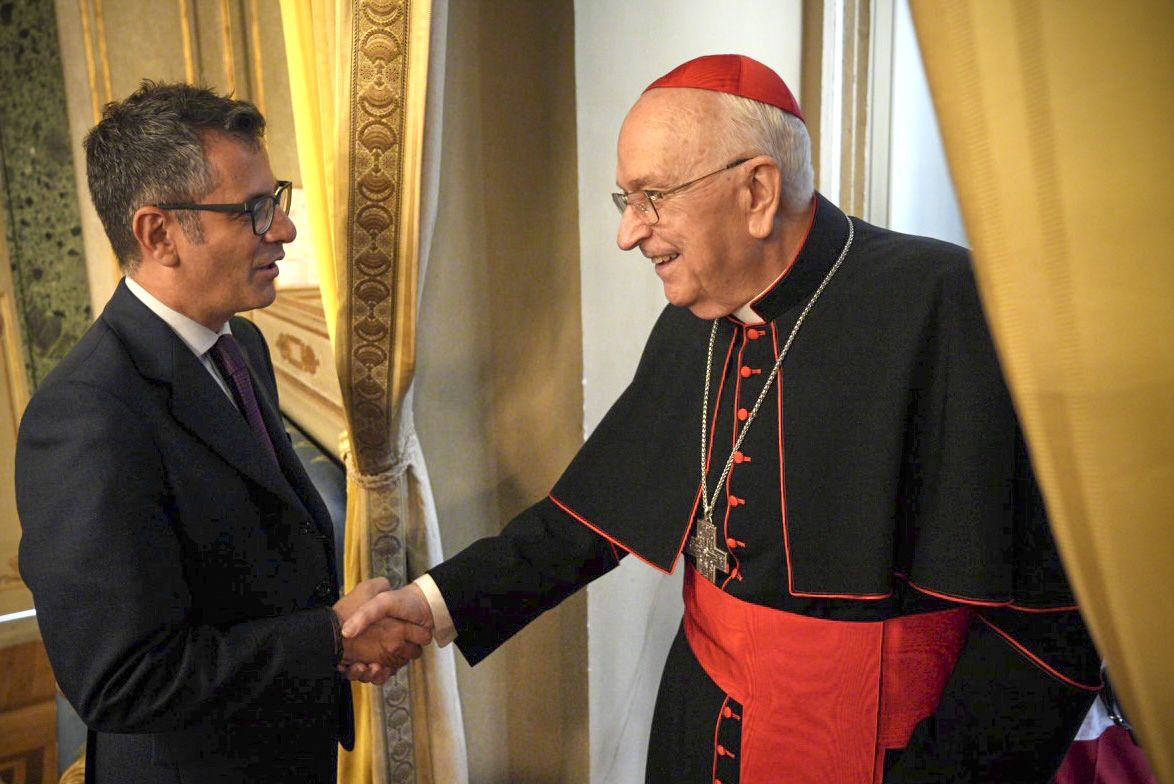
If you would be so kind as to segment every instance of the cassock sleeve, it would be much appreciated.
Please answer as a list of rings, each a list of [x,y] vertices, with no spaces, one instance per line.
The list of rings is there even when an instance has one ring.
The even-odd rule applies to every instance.
[[[470,664],[475,665],[539,615],[617,565],[621,554],[606,540],[566,514],[547,497],[514,518],[498,536],[483,538],[429,572],[440,590],[459,634],[455,642]]]
[[[936,714],[919,724],[904,752],[891,753],[885,783],[958,782],[1043,782],[1058,766],[1100,685],[1099,658],[1076,607],[1050,530],[1044,504],[985,323],[972,274],[947,275],[925,383],[917,398],[911,442],[912,507],[904,540],[908,548],[910,584],[919,591],[976,609],[969,636],[943,693]]]
[[[944,781],[963,783],[1042,784],[1057,769],[1095,695],[1095,672],[1099,663],[1078,612],[1072,611],[1033,616],[1012,609],[984,610],[976,616],[964,648],[944,690],[936,714],[919,723],[904,751],[889,753],[885,784],[933,784]],[[1077,669],[1083,682],[1071,677]]]

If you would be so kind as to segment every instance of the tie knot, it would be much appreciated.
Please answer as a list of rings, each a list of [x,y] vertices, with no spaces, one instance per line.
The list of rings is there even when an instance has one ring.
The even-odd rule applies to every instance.
[[[220,366],[223,372],[229,375],[235,375],[246,367],[245,360],[237,342],[231,334],[224,334],[219,337],[211,350],[214,358]]]

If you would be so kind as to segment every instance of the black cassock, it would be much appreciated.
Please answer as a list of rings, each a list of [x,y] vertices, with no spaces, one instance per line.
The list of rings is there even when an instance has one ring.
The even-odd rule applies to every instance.
[[[803,324],[736,457],[713,516],[730,570],[715,582],[733,600],[776,611],[763,615],[850,633],[891,621],[967,607],[968,632],[932,714],[917,724],[904,749],[881,751],[865,782],[1045,782],[1056,769],[1098,686],[1098,660],[1066,581],[984,318],[966,251],[948,243],[889,232],[855,220],[852,248]],[[431,571],[452,614],[463,654],[474,664],[544,610],[611,568],[629,551],[664,572],[673,569],[699,512],[701,407],[711,323],[669,305],[652,331],[632,383],[601,422],[547,498],[514,519],[498,537],[483,539]],[[708,483],[710,493],[795,321],[848,242],[849,219],[819,195],[810,234],[789,272],[751,306],[765,323],[749,326],[730,316],[718,322],[712,365]],[[740,746],[756,730],[740,704],[703,669],[682,629],[668,656],[649,741],[649,782],[748,782]],[[821,733],[822,714],[801,695],[814,693],[807,682],[771,703],[774,715],[810,713],[789,752],[808,762],[762,780],[836,782],[834,748]],[[814,701],[842,680],[834,670]],[[732,662],[741,661],[743,648],[732,642]]]

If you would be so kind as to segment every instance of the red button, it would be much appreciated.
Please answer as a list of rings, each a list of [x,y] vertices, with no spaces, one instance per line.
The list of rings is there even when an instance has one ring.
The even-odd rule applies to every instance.
[[[723,708],[722,714],[724,718],[730,718],[732,714],[731,708],[728,705]]]
[[[737,412],[737,418],[741,421],[746,421],[749,417],[749,411],[744,408],[740,408]]]
[[[755,340],[763,336],[766,333],[762,330],[751,328],[747,330],[747,337],[751,340]]]
[[[727,546],[732,550],[736,548],[738,543],[736,539],[729,537],[726,541]]]
[[[719,756],[723,756],[726,754],[726,750],[723,745],[719,744],[717,746],[717,752]]]
[[[744,499],[731,495],[728,498],[728,502],[731,507],[735,507],[741,505],[745,505],[746,501]]]
[[[741,451],[736,451],[734,454],[734,464],[740,464],[744,462],[751,462],[751,458],[747,456]]]

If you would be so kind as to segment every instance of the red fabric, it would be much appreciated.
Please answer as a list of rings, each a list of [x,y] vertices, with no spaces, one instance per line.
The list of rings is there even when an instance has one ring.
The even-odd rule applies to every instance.
[[[669,87],[702,89],[733,94],[775,106],[803,120],[798,102],[783,80],[772,70],[756,60],[741,55],[726,54],[704,56],[686,62],[655,81],[646,90]]]
[[[1106,729],[1104,733],[1095,740],[1075,741],[1053,779],[1053,784],[1158,784],[1141,747],[1135,744],[1126,731],[1120,727],[1113,726]]]
[[[966,608],[897,618],[882,622],[835,622],[785,612],[738,600],[705,580],[689,565],[685,577],[685,627],[690,646],[703,668],[721,689],[744,705],[740,771],[744,782],[763,782],[784,779],[792,784],[865,784],[882,781],[884,749],[905,747],[917,722],[933,713],[965,640],[972,612]]]

